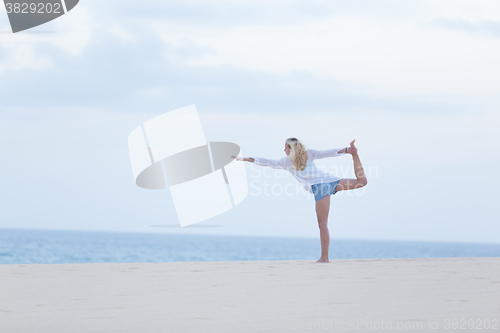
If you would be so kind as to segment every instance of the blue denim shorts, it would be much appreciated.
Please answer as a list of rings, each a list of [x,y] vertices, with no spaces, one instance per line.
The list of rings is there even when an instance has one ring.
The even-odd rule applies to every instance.
[[[315,184],[311,185],[311,189],[313,194],[314,194],[315,200],[317,202],[323,198],[329,195],[334,195],[338,184],[340,180],[339,180],[329,183],[323,183]]]

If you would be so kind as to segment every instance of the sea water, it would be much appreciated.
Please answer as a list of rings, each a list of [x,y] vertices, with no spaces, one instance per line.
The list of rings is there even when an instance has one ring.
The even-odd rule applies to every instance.
[[[0,264],[97,263],[144,262],[225,261],[284,260],[318,260],[321,249],[319,239],[270,237],[195,235],[102,232],[38,230],[10,229],[0,229]],[[330,259],[411,258],[462,257],[500,257],[500,244],[396,241],[356,240],[337,239],[332,238],[330,244]]]

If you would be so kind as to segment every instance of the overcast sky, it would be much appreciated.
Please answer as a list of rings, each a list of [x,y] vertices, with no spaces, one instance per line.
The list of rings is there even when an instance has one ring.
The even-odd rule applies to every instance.
[[[83,0],[71,12],[51,22],[23,33],[11,34],[6,11],[0,9],[0,187],[0,228],[127,231],[140,232],[315,237],[319,235],[312,196],[300,191],[300,184],[288,175],[246,163],[250,194],[238,207],[204,222],[217,228],[165,228],[152,226],[179,224],[169,190],[146,190],[135,186],[128,153],[127,136],[136,127],[155,116],[195,103],[208,141],[237,142],[244,156],[256,155],[268,158],[282,158],[284,139],[294,135],[314,149],[342,148],[355,138],[369,184],[360,190],[341,192],[332,197],[329,223],[331,238],[487,242],[500,242],[500,214],[498,210],[500,119],[500,1],[248,1],[213,0],[170,2],[157,0],[121,1]],[[343,178],[354,178],[351,155],[317,161],[318,165]],[[265,189],[289,184],[299,188],[294,195],[266,193]]]

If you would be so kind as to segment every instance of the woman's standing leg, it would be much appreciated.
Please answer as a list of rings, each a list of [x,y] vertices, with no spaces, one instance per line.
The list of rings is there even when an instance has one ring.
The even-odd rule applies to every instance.
[[[320,233],[321,249],[322,249],[321,258],[316,262],[321,262],[328,263],[329,261],[328,255],[329,249],[330,237],[328,228],[327,223],[328,225],[328,218],[330,207],[330,195],[327,196],[316,202],[316,211]]]

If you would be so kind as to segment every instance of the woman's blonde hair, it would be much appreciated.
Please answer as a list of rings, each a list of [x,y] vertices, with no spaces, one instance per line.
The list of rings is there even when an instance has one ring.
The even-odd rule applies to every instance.
[[[307,166],[308,156],[305,145],[302,142],[295,138],[288,138],[286,141],[290,148],[290,153],[289,157],[294,159],[292,163],[296,170],[301,171]]]

